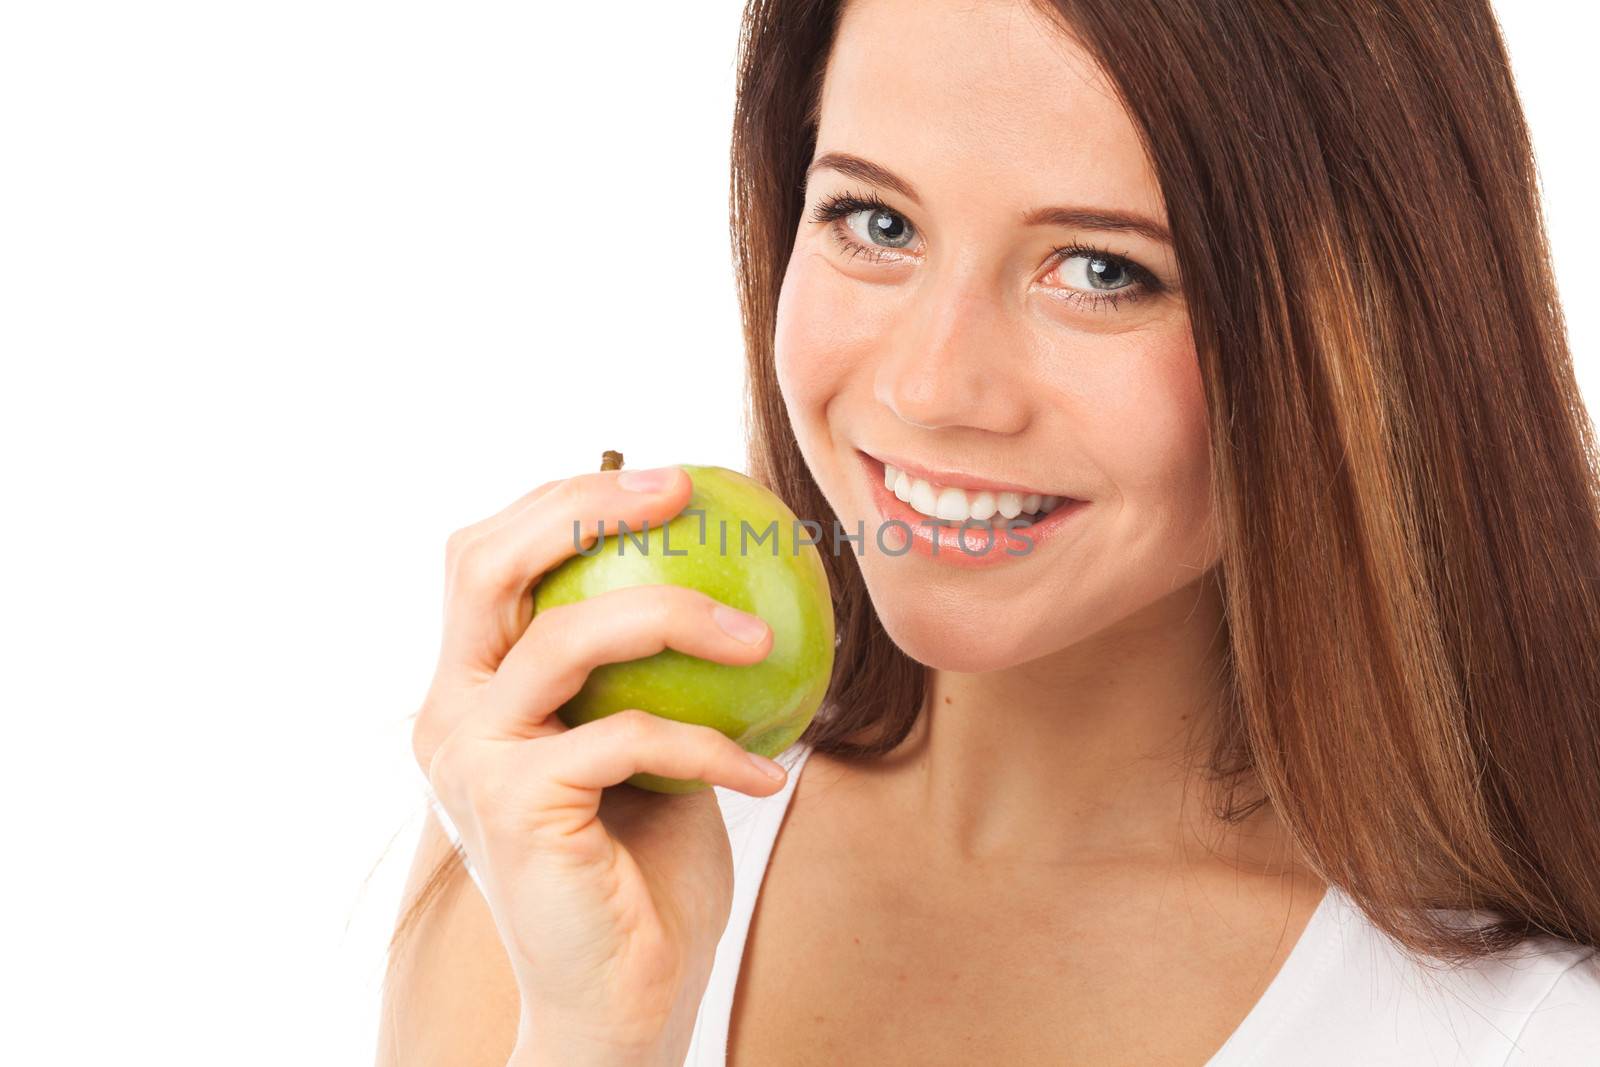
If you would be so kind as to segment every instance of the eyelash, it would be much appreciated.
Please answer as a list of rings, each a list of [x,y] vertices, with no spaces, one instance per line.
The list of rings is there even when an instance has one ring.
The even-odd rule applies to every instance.
[[[1095,293],[1069,288],[1062,289],[1065,298],[1094,310],[1102,310],[1107,303],[1114,310],[1122,303],[1130,303],[1161,291],[1164,287],[1148,269],[1123,255],[1104,248],[1078,242],[1051,249],[1052,271],[1062,263],[1076,256],[1085,256],[1109,261],[1122,267],[1135,279],[1137,285],[1103,293]],[[870,193],[846,193],[827,196],[813,210],[810,220],[817,223],[830,224],[862,210],[880,211],[903,218],[901,213],[890,207],[880,198]],[[865,245],[844,233],[835,225],[829,225],[829,232],[850,256],[864,256],[870,260],[879,261],[894,258],[889,251]]]

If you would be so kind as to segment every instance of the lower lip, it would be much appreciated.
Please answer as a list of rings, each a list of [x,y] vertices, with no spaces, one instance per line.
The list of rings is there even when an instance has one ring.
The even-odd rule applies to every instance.
[[[1072,500],[1064,502],[1042,519],[1013,529],[995,528],[987,536],[974,520],[964,527],[957,523],[945,525],[912,508],[884,486],[885,471],[881,463],[868,455],[857,452],[869,482],[873,498],[883,521],[897,520],[906,524],[910,531],[910,550],[940,563],[969,568],[987,567],[1031,557],[1087,506],[1088,501]]]

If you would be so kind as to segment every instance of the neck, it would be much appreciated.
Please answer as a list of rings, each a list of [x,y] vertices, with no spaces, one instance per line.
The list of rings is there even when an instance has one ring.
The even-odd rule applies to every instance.
[[[1204,767],[1218,699],[1223,645],[1222,606],[1213,581],[1202,579],[1105,631],[1049,657],[978,675],[931,669],[922,713],[907,740],[883,761],[884,783],[933,853],[958,863],[1023,859],[1041,864],[1153,859],[1165,862],[1194,848],[1210,859],[1228,858],[1266,874],[1281,859],[1286,843],[1268,805],[1232,827],[1212,815]]]

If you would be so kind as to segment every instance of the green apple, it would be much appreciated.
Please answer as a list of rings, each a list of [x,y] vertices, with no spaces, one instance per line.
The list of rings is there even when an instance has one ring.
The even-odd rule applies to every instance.
[[[744,665],[723,664],[668,649],[647,657],[599,666],[591,671],[583,688],[557,711],[562,721],[573,727],[631,707],[675,720],[713,726],[745,749],[771,758],[791,745],[808,726],[826,694],[835,656],[835,624],[828,578],[812,531],[797,525],[796,517],[778,496],[747,475],[717,466],[680,465],[693,482],[692,495],[684,509],[664,524],[619,535],[608,521],[605,540],[566,560],[542,578],[533,591],[535,613],[621,587],[669,583],[693,588],[733,607],[760,616],[773,631],[772,651],[763,661]],[[630,784],[656,792],[684,793],[706,788],[708,783],[641,773],[628,778]],[[609,452],[606,468],[620,466],[620,456]]]

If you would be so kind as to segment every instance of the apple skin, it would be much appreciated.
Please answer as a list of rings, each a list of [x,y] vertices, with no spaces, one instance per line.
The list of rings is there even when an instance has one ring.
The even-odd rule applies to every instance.
[[[772,758],[790,746],[810,723],[828,691],[835,654],[835,625],[829,581],[818,547],[799,542],[795,514],[769,489],[743,474],[718,466],[680,465],[693,483],[691,499],[668,523],[622,537],[610,532],[595,555],[573,555],[543,577],[533,590],[534,613],[616,589],[646,584],[674,584],[694,588],[730,606],[760,616],[773,631],[772,652],[760,662],[744,665],[723,664],[668,649],[644,658],[601,665],[591,671],[582,689],[556,712],[570,728],[633,707],[674,720],[712,726],[747,750]],[[702,779],[681,780],[640,772],[626,781],[657,793],[687,793],[709,788]],[[741,522],[748,524],[749,533],[741,554]],[[776,521],[776,540],[765,531]]]

